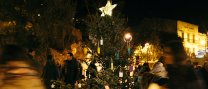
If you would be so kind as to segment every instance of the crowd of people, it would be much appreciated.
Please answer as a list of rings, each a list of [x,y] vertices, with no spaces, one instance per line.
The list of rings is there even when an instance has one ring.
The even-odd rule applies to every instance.
[[[43,71],[42,78],[43,78],[47,89],[51,89],[52,82],[50,81],[53,80],[61,80],[65,82],[66,84],[70,84],[74,89],[76,81],[81,79],[82,77],[82,67],[80,63],[76,60],[71,52],[70,51],[67,55],[67,59],[64,62],[64,63],[63,67],[57,67],[57,65],[56,65],[54,60],[53,59],[52,55],[48,55],[47,59],[48,59],[46,64],[44,68],[43,67]]]
[[[0,49],[0,89],[51,89],[51,80],[58,80],[58,79],[62,80],[67,84],[74,86],[77,80],[80,80],[82,77],[82,68],[80,63],[74,58],[72,53],[69,52],[67,58],[64,62],[64,67],[57,67],[53,59],[52,55],[47,55],[47,61],[44,67],[41,67],[39,63],[34,58],[34,51],[32,50],[27,51],[26,49],[20,46],[16,45],[6,45]],[[167,42],[163,44],[163,54],[159,60],[154,65],[152,69],[150,68],[148,63],[144,63],[143,66],[138,67],[138,71],[139,75],[136,81],[140,84],[140,89],[153,89],[150,87],[155,86],[160,87],[157,89],[208,89],[208,62],[205,62],[202,68],[198,67],[194,67],[190,60],[187,60],[187,55],[185,51],[181,39],[176,37],[176,39]]]
[[[45,66],[43,67],[42,68],[38,61],[34,59],[34,51],[30,50],[28,51],[24,48],[20,46],[16,45],[5,45],[0,51],[0,89],[51,89],[51,80],[56,80],[61,79],[67,84],[71,84],[73,88],[77,80],[81,79],[82,75],[81,70],[81,64],[74,58],[72,53],[68,53],[68,56],[64,63],[64,65],[62,68],[58,68],[55,63],[53,59],[52,55],[48,55],[47,58],[47,62]]]
[[[149,87],[152,84],[156,84],[161,88],[155,88],[158,89],[207,89],[208,81],[208,62],[204,62],[204,64],[201,68],[197,67],[193,67],[195,66],[189,64],[189,62],[185,62],[188,64],[179,65],[175,66],[177,65],[164,64],[163,62],[157,61],[153,66],[152,70],[150,70],[148,63],[144,63],[143,66],[140,66],[137,71],[139,72],[139,74],[137,82],[139,82],[140,88],[143,89],[153,89]]]
[[[138,67],[138,70],[137,70],[139,74],[138,81],[141,89],[208,89],[208,62],[204,62],[204,64],[202,68],[194,66],[190,60],[188,60],[188,58],[183,46],[181,39],[176,36],[175,36],[174,40],[169,41],[165,43],[162,47],[163,47],[163,54],[159,60],[159,61],[155,63],[152,69],[151,70],[148,63],[144,63],[143,66]],[[156,85],[160,88],[152,88],[151,85]]]

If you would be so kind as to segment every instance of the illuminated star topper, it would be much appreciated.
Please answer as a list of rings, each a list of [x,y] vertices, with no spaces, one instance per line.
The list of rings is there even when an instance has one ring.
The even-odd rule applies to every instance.
[[[108,3],[104,6],[98,9],[102,12],[101,16],[103,16],[107,15],[112,16],[112,11],[117,5],[118,4],[111,5],[113,4],[109,1],[106,2]]]

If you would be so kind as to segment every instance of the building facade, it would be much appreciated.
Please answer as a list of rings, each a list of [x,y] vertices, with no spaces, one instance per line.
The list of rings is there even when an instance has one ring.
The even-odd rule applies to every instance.
[[[193,24],[178,20],[174,20],[159,18],[146,18],[142,20],[138,26],[137,30],[138,29],[149,29],[159,31],[170,33],[174,33],[179,34],[177,35],[183,39],[183,43],[186,51],[189,56],[193,58],[203,58],[206,52],[204,51],[207,51],[208,53],[208,49],[206,50],[204,49],[208,48],[208,45],[207,34],[201,33],[199,31],[199,26],[194,24]],[[138,40],[140,40],[139,38]]]
[[[202,58],[204,57],[205,53],[206,50],[205,50],[207,47],[206,48],[207,44],[207,38],[206,34],[200,33],[198,30],[198,26],[196,25],[181,21],[177,21],[177,32],[178,36],[182,38],[183,39],[183,43],[186,51],[189,56],[193,58],[193,57]]]

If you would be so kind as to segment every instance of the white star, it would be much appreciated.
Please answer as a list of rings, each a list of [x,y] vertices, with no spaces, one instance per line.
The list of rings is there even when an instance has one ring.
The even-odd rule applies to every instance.
[[[101,16],[103,16],[107,15],[112,16],[112,11],[117,5],[118,4],[111,5],[113,4],[109,1],[108,0],[106,6],[104,6],[98,9],[102,12]]]

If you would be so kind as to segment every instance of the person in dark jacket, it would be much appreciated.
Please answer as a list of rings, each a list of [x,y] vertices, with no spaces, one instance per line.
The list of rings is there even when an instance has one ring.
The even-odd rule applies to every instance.
[[[52,55],[48,55],[47,58],[47,62],[43,70],[43,76],[42,74],[46,87],[48,88],[46,89],[50,89],[51,81],[52,80],[57,80],[59,76],[58,69],[52,57]]]
[[[74,85],[76,82],[76,81],[80,79],[81,67],[79,64],[79,62],[74,58],[72,53],[68,53],[67,61],[66,59],[64,62],[64,66],[62,72],[62,74],[64,78],[63,78],[65,83],[67,84],[71,84],[73,87]]]

